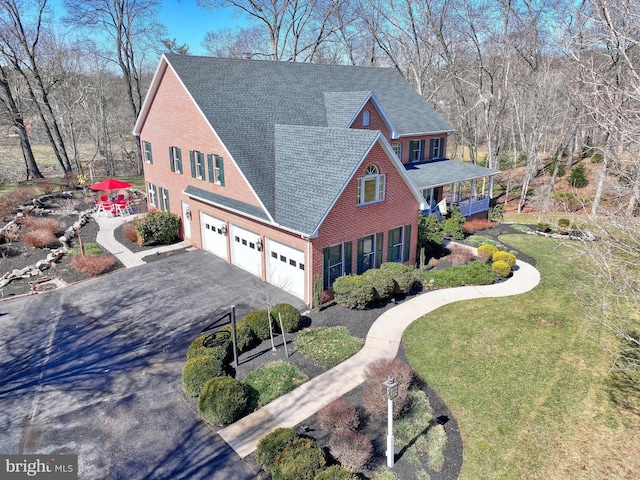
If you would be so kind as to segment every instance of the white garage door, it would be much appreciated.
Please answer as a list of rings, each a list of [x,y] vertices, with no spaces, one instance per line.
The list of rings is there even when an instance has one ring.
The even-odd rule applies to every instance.
[[[228,260],[227,249],[227,239],[223,232],[222,228],[225,224],[225,222],[209,215],[201,213],[201,221],[202,243],[204,249],[213,253],[216,255]]]
[[[258,249],[258,245],[259,235],[231,224],[230,229],[230,235],[232,258],[231,262],[258,276],[261,276],[261,253]]]
[[[300,298],[304,298],[304,273],[305,265],[304,252],[272,240],[267,239],[267,281],[292,294]]]

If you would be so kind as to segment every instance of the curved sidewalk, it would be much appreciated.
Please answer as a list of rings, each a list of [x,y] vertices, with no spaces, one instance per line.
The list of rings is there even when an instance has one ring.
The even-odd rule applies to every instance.
[[[115,229],[125,223],[140,215],[132,215],[125,217],[110,217],[100,216],[94,213],[93,216],[99,226],[96,241],[114,255],[123,263],[126,268],[129,268],[145,264],[143,257],[191,246],[190,242],[184,241],[170,245],[162,246],[152,250],[147,250],[135,253],[131,251],[115,239],[114,234]]]
[[[312,379],[289,393],[278,398],[260,409],[219,431],[219,435],[243,458],[254,451],[260,439],[275,429],[281,427],[294,427],[334,400],[362,384],[365,380],[364,369],[372,361],[384,358],[395,358],[398,352],[404,331],[414,321],[442,306],[454,302],[480,298],[501,297],[521,294],[529,291],[536,287],[540,281],[540,274],[532,265],[517,260],[517,266],[511,278],[504,282],[485,286],[471,286],[437,290],[424,293],[388,310],[375,320],[368,333],[364,346],[357,354],[324,373]]]

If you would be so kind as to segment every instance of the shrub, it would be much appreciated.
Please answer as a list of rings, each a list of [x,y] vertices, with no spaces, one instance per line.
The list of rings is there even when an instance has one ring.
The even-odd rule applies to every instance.
[[[20,236],[20,227],[17,223],[12,223],[5,226],[0,233],[0,237],[2,241],[9,244],[15,241],[17,241]]]
[[[361,469],[370,461],[373,451],[373,446],[371,440],[361,433],[347,429],[338,429],[332,435],[329,442],[330,451],[335,458],[339,460],[341,464],[351,469]]]
[[[213,356],[201,355],[187,360],[183,368],[182,377],[182,384],[185,394],[192,397],[198,396],[201,392],[206,382],[212,378],[225,375],[224,364],[222,360]]]
[[[236,336],[237,348],[240,353],[244,352],[254,347],[257,343],[255,335],[251,329],[242,321],[236,323]],[[220,330],[223,331],[228,332],[231,337],[232,333],[232,325],[226,325]]]
[[[446,218],[442,220],[442,228],[443,232],[447,237],[452,238],[458,240],[462,240],[464,236],[462,229],[465,222],[465,218],[461,216],[459,207],[454,206],[449,207],[450,212]]]
[[[45,230],[49,231],[54,235],[61,231],[61,225],[59,221],[53,218],[39,217],[35,217],[30,215],[26,215],[20,219],[19,223],[27,229],[32,230]]]
[[[516,265],[516,256],[509,252],[503,251],[499,251],[494,254],[492,258],[493,262],[499,261],[503,261],[507,263],[512,270]]]
[[[483,261],[489,261],[498,250],[496,246],[488,244],[481,244],[477,249],[478,258]]]
[[[559,163],[557,157],[554,157],[552,161],[550,162],[549,167],[549,174],[552,175],[555,170],[557,164],[558,170],[557,175],[558,177],[562,177],[566,175],[566,169],[565,164],[561,159]]]
[[[365,369],[365,379],[362,398],[362,403],[365,409],[373,416],[377,418],[383,417],[387,411],[387,399],[382,387],[382,383],[392,376],[398,385],[397,396],[393,401],[394,417],[398,416],[407,405],[409,397],[409,389],[413,380],[413,371],[407,364],[396,358],[392,359],[381,359],[370,363]]]
[[[179,217],[170,212],[162,211],[152,211],[146,214],[144,218],[134,224],[144,243],[154,240],[156,242],[162,244],[170,244],[178,241],[178,232],[180,225]]]
[[[333,284],[334,300],[343,307],[355,309],[364,309],[375,300],[375,293],[374,289],[363,276],[357,275],[347,275],[337,278]]]
[[[278,428],[273,431],[261,439],[258,443],[255,453],[256,460],[265,471],[270,471],[280,453],[292,442],[298,437],[292,428]]]
[[[363,281],[369,284],[374,290],[374,300],[384,300],[389,298],[394,295],[396,289],[394,280],[390,272],[375,268],[365,271],[362,275]]]
[[[333,366],[350,357],[362,348],[364,341],[359,338],[351,336],[347,328],[343,326],[326,327],[312,327],[302,330],[295,339],[294,344],[299,353],[313,359],[320,364],[326,366]]]
[[[31,230],[32,229],[23,232],[22,237],[24,243],[32,247],[37,248],[42,248],[51,246],[57,242],[57,238],[50,230],[46,229],[39,229]]]
[[[123,234],[126,239],[130,242],[135,244],[139,244],[143,243],[140,235],[137,230],[135,225],[131,222],[126,222],[128,223],[123,224]]]
[[[308,438],[296,438],[286,446],[283,450],[277,457],[271,469],[272,480],[313,480],[317,474],[321,472],[325,467],[326,463],[322,450],[318,445],[315,440]]]
[[[187,353],[187,359],[195,358],[201,356],[210,356],[218,359],[225,363],[229,361],[231,354],[232,341],[228,332],[217,332],[212,334],[203,335],[195,339],[188,348]]]
[[[585,187],[588,183],[587,172],[586,168],[583,164],[579,164],[574,167],[571,170],[569,178],[569,183],[572,187],[577,188],[581,188]]]
[[[395,287],[395,294],[405,294],[411,291],[411,290],[419,278],[418,273],[414,267],[394,262],[387,262],[380,265],[380,270],[390,273],[394,281]]]
[[[493,222],[501,222],[504,217],[504,204],[493,203],[496,201],[492,199],[490,207],[488,213],[488,219]]]
[[[568,228],[570,225],[570,220],[566,218],[560,218],[558,221],[558,225],[559,227]]]
[[[423,275],[423,283],[426,287],[435,288],[447,288],[468,285],[487,285],[495,282],[495,276],[492,272],[491,267],[486,263],[478,261],[473,261],[466,265],[453,267],[443,270],[425,272]]]
[[[280,332],[280,326],[279,313],[282,319],[282,323],[286,333],[297,331],[300,327],[301,321],[301,315],[298,309],[289,304],[283,303],[278,303],[271,310],[271,314],[275,321],[274,323],[276,331]]]
[[[484,219],[476,218],[465,222],[462,228],[463,234],[470,235],[478,231],[485,230],[493,228],[497,225],[497,222],[491,221],[488,219]]]
[[[249,373],[243,382],[255,391],[255,396],[252,400],[252,406],[261,407],[267,404],[273,400],[290,391],[307,381],[308,377],[297,367],[284,361],[280,360],[266,364],[259,368]]]
[[[240,382],[230,377],[221,376],[210,379],[206,382],[198,398],[197,405],[198,410],[204,420],[216,425],[226,425],[235,421],[241,417],[247,405],[247,396],[245,386]]]
[[[76,270],[94,276],[102,274],[110,270],[114,266],[116,265],[117,261],[115,256],[111,254],[103,254],[101,255],[75,255],[70,260],[71,266]]]
[[[436,215],[430,215],[426,216],[421,216],[419,220],[418,229],[418,244],[419,248],[424,247],[432,247],[440,245],[442,243],[444,236],[442,223],[438,221]]]
[[[358,480],[360,477],[339,465],[333,465],[328,468],[317,474],[314,480]]]
[[[453,244],[447,247],[451,253],[446,258],[451,262],[452,266],[456,266],[465,265],[469,263],[474,257],[473,253],[471,249],[461,245]]]
[[[318,423],[323,430],[334,431],[338,429],[350,429],[354,430],[358,428],[360,421],[356,408],[350,401],[343,397],[339,397],[318,411],[317,416]]]
[[[492,263],[492,271],[496,274],[506,278],[507,277],[511,274],[511,270],[512,270],[510,266],[507,262],[502,260],[499,260]]]
[[[256,338],[263,340],[270,338],[269,319],[267,310],[255,310],[250,312],[243,318],[242,323],[248,327],[253,333]]]
[[[15,203],[16,206],[32,200],[37,197],[38,197],[38,193],[34,187],[27,185],[21,185],[13,190],[10,194],[11,197]]]
[[[546,233],[551,231],[550,224],[545,222],[538,222],[537,225],[537,230],[541,232]]]

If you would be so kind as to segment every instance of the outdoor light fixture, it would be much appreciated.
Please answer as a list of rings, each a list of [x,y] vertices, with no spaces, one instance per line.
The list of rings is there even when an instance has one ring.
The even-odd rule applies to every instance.
[[[185,215],[187,219],[191,220],[192,218],[192,214],[189,208],[185,211]]]
[[[262,251],[263,244],[261,239],[259,237],[258,240],[256,242],[256,246],[258,251]]]
[[[226,236],[227,230],[226,224],[223,224],[220,229],[222,234]]]
[[[387,463],[388,467],[393,467],[395,454],[394,449],[393,422],[393,399],[397,396],[398,390],[398,384],[390,375],[386,381],[382,383],[383,387],[388,403],[388,424],[387,447],[386,453],[387,457]]]

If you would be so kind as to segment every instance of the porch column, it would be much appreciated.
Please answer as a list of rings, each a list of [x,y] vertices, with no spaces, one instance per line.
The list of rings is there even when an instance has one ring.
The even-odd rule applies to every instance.
[[[490,176],[489,179],[489,183],[488,198],[491,199],[493,194],[493,188],[494,176]]]

